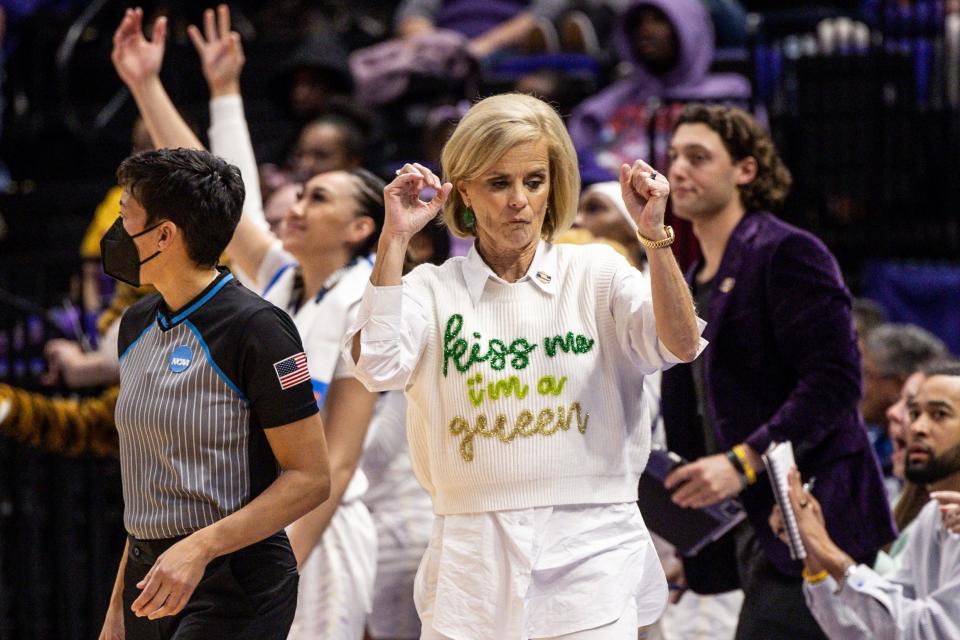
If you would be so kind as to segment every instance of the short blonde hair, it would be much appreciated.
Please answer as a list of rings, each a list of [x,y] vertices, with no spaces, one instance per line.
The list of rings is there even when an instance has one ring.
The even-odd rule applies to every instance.
[[[576,152],[562,120],[552,107],[538,98],[518,93],[507,93],[489,97],[475,104],[460,121],[442,151],[443,181],[453,183],[454,188],[443,207],[443,221],[454,236],[462,238],[476,236],[475,229],[465,226],[463,217],[466,206],[457,188],[459,182],[472,180],[481,176],[504,154],[517,145],[543,139],[548,143],[549,165],[549,191],[548,205],[541,235],[548,241],[571,226],[576,215],[580,184]]]

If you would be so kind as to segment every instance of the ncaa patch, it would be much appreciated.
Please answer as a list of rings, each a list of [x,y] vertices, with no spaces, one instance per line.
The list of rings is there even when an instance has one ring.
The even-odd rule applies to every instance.
[[[170,355],[169,362],[169,368],[172,373],[180,373],[184,371],[191,365],[193,357],[192,351],[189,346],[181,345],[174,348]]]

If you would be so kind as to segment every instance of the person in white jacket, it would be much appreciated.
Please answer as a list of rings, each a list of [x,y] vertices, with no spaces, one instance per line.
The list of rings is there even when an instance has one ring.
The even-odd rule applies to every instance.
[[[800,483],[799,475],[794,469],[789,476],[789,496],[806,553],[804,575],[804,593],[811,612],[830,640],[937,640],[960,637],[960,535],[951,530],[953,518],[949,503],[952,493],[960,489],[960,367],[953,365],[930,370],[916,396],[908,402],[910,418],[905,474],[911,481],[927,485],[944,504],[935,499],[927,503],[914,522],[900,568],[894,575],[884,578],[865,565],[858,564],[834,544],[828,533],[819,503]],[[771,527],[786,541],[787,535],[782,515],[776,506],[770,518]]]

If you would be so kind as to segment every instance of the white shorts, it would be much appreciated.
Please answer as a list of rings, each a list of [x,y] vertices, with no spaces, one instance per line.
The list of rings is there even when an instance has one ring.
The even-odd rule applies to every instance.
[[[320,541],[301,570],[296,614],[288,638],[290,640],[362,640],[367,616],[371,609],[376,566],[377,541],[374,523],[365,505],[358,499],[338,507]]]

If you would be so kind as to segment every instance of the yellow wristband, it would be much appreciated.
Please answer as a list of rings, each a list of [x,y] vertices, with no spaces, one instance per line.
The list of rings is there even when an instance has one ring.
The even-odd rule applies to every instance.
[[[806,568],[803,568],[802,572],[802,576],[805,581],[809,584],[817,584],[825,580],[829,575],[828,571],[824,569],[819,572],[815,574],[810,574]]]
[[[743,445],[736,445],[731,449],[741,462],[748,485],[752,485],[756,482],[757,478],[756,472],[750,463],[744,449]]]

